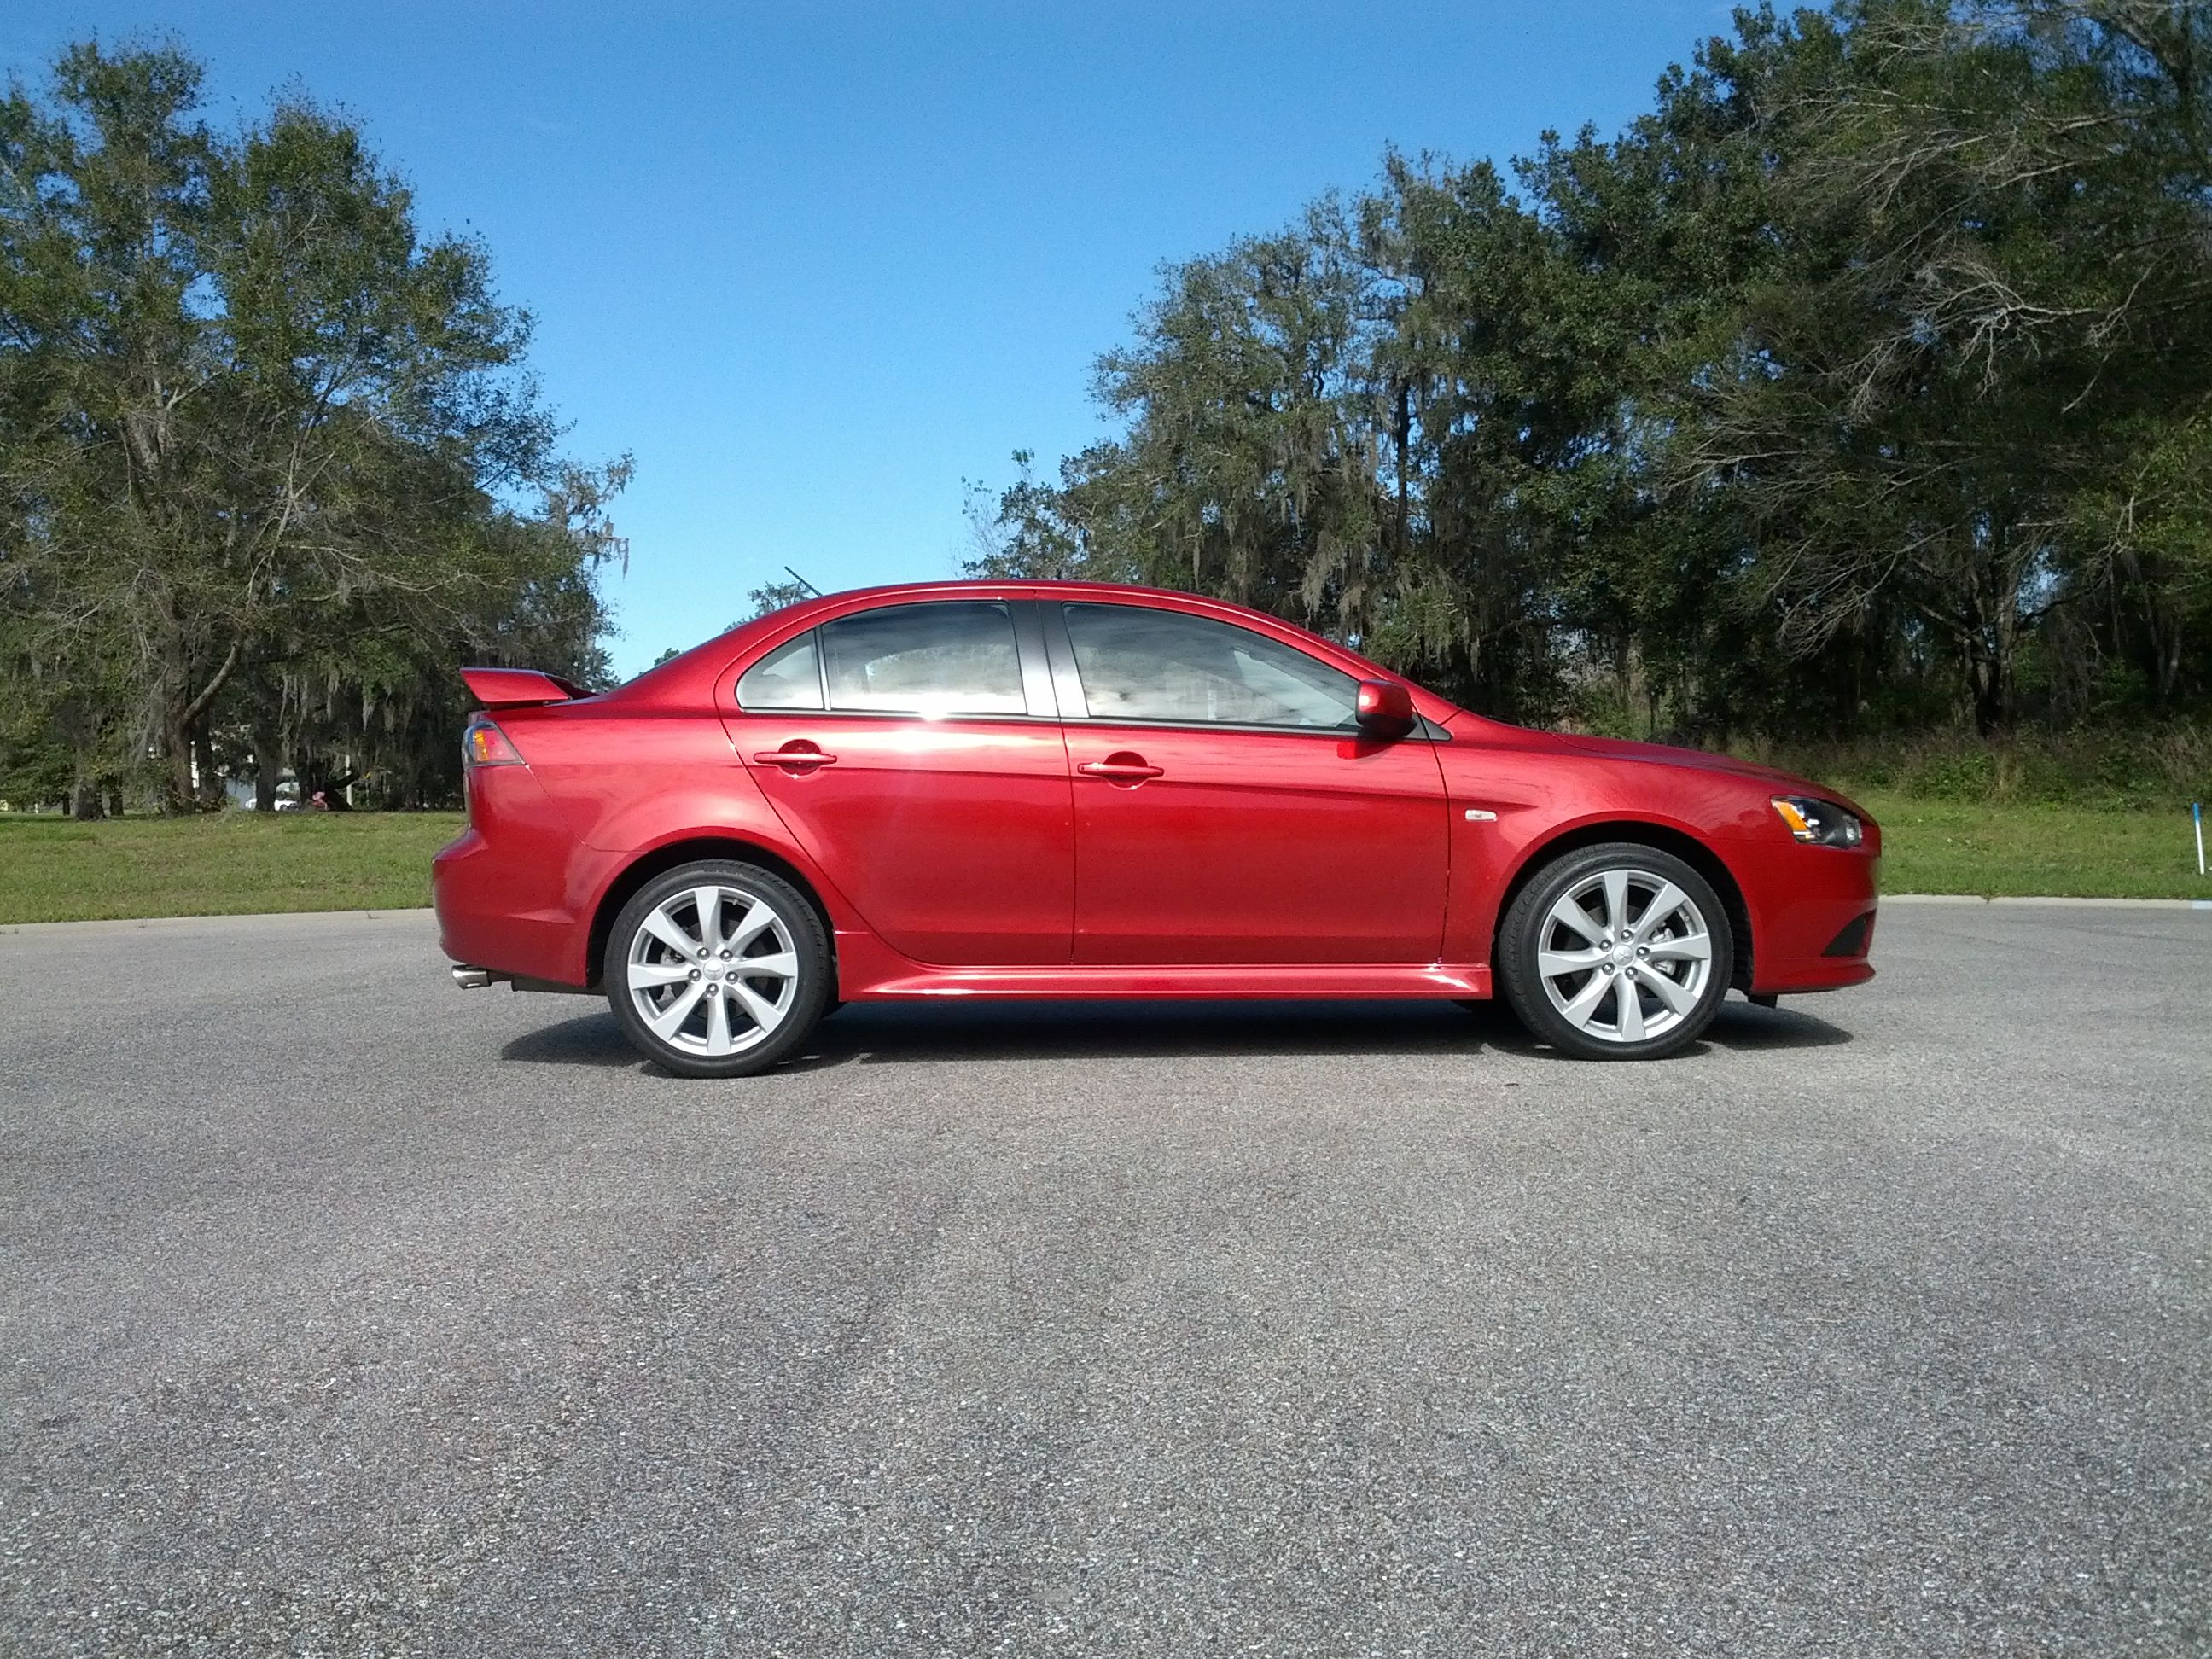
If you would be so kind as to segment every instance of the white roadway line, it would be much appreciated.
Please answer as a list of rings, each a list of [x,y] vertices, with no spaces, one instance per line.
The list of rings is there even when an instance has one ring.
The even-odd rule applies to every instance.
[[[1989,896],[1962,894],[1884,893],[1879,896],[1880,905],[1904,904],[2025,905],[2087,908],[2191,909],[2212,913],[2212,899],[2088,897],[2051,896]]]

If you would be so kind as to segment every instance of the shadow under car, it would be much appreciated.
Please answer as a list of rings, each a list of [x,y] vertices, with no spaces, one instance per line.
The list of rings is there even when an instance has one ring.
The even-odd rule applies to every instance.
[[[1486,1048],[1532,1057],[1565,1058],[1532,1040],[1503,1003],[1470,1006],[1434,1001],[1239,1001],[1012,1000],[851,1003],[823,1020],[802,1053],[778,1070],[806,1070],[845,1064],[1036,1059],[1475,1054]],[[1710,1029],[1684,1053],[1823,1047],[1850,1041],[1849,1032],[1788,1006],[1770,1010],[1733,1000],[1722,1006]],[[604,1006],[598,1012],[551,1023],[508,1041],[501,1053],[510,1062],[645,1067]]]

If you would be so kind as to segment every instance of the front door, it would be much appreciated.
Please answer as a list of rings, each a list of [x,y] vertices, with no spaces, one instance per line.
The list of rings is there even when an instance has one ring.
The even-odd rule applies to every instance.
[[[919,963],[957,966],[1060,963],[1069,961],[1073,904],[1072,801],[1066,757],[1038,650],[1026,676],[1011,604],[961,601],[895,605],[839,617],[781,646],[746,671],[736,690],[740,713],[728,722],[734,744],[787,827],[885,943]]]
[[[1043,605],[1061,690],[1068,753],[1075,772],[1075,960],[1080,963],[1425,963],[1438,958],[1447,877],[1447,811],[1441,768],[1425,735],[1380,743],[1357,732],[1355,678],[1285,642],[1226,622],[1170,610],[1118,604],[1070,603]]]

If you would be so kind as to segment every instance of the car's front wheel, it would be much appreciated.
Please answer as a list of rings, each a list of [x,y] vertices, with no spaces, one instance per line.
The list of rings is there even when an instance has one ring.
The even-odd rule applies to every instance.
[[[615,1015],[634,1047],[666,1070],[693,1077],[732,1078],[755,1073],[783,1060],[803,1044],[830,995],[830,957],[820,921],[811,905],[784,879],[751,865],[718,860],[690,864],[655,877],[628,901],[609,933],[602,981]]]
[[[1711,1022],[1731,981],[1734,943],[1726,911],[1710,884],[1688,863],[1660,849],[1636,843],[1607,843],[1571,852],[1543,869],[1516,896],[1500,933],[1498,968],[1502,987],[1519,1018],[1535,1036],[1568,1054],[1588,1059],[1651,1059],[1674,1053],[1695,1040]]]

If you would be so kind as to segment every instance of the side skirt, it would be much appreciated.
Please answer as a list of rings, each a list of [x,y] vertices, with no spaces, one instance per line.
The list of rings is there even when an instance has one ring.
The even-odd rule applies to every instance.
[[[1479,1000],[1492,996],[1491,969],[1484,964],[1394,964],[1062,965],[945,968],[917,964],[890,951],[871,934],[840,933],[837,940],[840,999],[848,1001],[963,997],[1123,1000],[1404,999]]]

